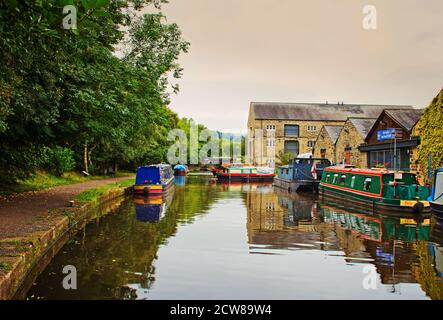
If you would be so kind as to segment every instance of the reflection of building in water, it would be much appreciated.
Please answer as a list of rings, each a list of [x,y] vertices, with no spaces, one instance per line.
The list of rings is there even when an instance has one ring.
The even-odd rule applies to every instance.
[[[429,243],[430,229],[430,219],[419,221],[404,218],[368,215],[354,213],[329,203],[317,205],[314,200],[300,195],[290,196],[286,194],[270,191],[268,192],[251,192],[246,194],[246,202],[248,214],[247,228],[251,253],[269,253],[261,250],[291,249],[343,251],[345,263],[372,263],[380,276],[381,283],[387,285],[387,290],[393,293],[401,292],[400,283],[419,283],[429,296],[436,299],[443,299],[443,251],[442,246]],[[435,231],[439,235],[443,245],[443,231]]]
[[[283,193],[276,192],[272,189],[267,189],[260,192],[249,192],[246,196],[246,203],[248,215],[247,227],[248,229],[248,239],[250,244],[259,245],[265,245],[272,249],[298,248],[309,249],[337,249],[333,242],[335,239],[331,238],[331,229],[327,224],[319,225],[312,224],[312,219],[316,212],[316,205],[311,196],[304,197],[300,195],[293,195],[293,198],[286,197]]]
[[[417,253],[419,258],[417,263],[412,266],[417,279],[421,286],[432,299],[443,300],[443,225],[435,224],[432,230],[431,237],[431,242],[421,241],[417,247]]]

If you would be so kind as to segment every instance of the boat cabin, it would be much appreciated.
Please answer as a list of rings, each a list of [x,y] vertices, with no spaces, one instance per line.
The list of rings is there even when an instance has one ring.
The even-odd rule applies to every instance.
[[[331,166],[330,161],[326,159],[308,158],[297,158],[292,160],[290,164],[286,166],[280,166],[278,169],[278,178],[289,181],[317,180],[321,178],[324,168]],[[313,170],[314,164],[316,169],[317,175],[317,179],[313,175]]]
[[[324,170],[322,177],[321,184],[325,186],[330,187],[337,190],[346,191],[363,195],[390,199],[413,200],[427,200],[430,194],[429,187],[419,185],[415,174],[407,172],[395,172],[382,169],[349,169],[337,167],[331,167]]]
[[[433,190],[432,198],[432,202],[436,204],[443,205],[443,168],[438,168],[440,169],[436,169],[435,174]]]
[[[137,170],[136,179],[136,185],[152,185],[167,184],[173,177],[173,172],[171,166],[164,164],[158,165],[152,165],[139,167]]]

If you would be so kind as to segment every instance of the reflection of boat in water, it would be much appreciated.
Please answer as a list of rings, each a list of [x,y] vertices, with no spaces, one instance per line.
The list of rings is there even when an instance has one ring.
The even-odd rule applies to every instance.
[[[175,176],[174,181],[175,185],[178,186],[185,186],[186,184],[187,177],[185,176]]]
[[[325,198],[336,199],[364,208],[369,213],[409,214],[426,213],[430,212],[428,199],[430,191],[428,186],[421,186],[417,184],[416,175],[412,173],[373,169],[357,169],[334,167],[329,167],[324,170],[319,189],[321,196]]]
[[[161,220],[165,214],[171,203],[173,199],[174,192],[170,192],[165,196],[151,196],[147,197],[135,195],[133,198],[133,200],[135,207],[136,216],[137,220],[144,222],[156,222]]]
[[[363,213],[357,213],[348,209],[339,206],[328,201],[328,204],[320,203],[321,210],[320,211],[324,221],[339,226],[356,234],[364,239],[378,242],[382,242],[394,239],[409,242],[413,242],[419,240],[428,240],[430,236],[430,219],[426,219],[420,218],[416,219],[376,215],[370,215]]]
[[[233,182],[229,183],[227,182],[223,182],[219,184],[221,186],[222,190],[230,191],[249,192],[271,192],[273,191],[272,184],[268,182],[269,183],[250,183],[246,184],[239,182]]]
[[[278,202],[281,207],[285,209],[286,213],[284,222],[285,226],[299,226],[300,222],[310,222],[318,216],[317,211],[317,204],[313,195],[307,194],[300,194],[292,193],[285,191],[281,189],[275,189],[275,192],[278,197]]]

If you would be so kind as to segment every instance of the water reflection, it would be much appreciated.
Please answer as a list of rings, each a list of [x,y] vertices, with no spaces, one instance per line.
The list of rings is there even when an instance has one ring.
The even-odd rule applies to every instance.
[[[432,283],[432,290],[425,290],[432,299],[442,299],[442,266],[443,260],[442,251],[443,227],[434,227],[432,240],[438,243],[429,243],[431,224],[431,218],[417,220],[406,218],[368,215],[347,210],[335,203],[319,203],[310,195],[294,195],[277,190],[269,193],[252,193],[245,195],[248,211],[248,237],[251,254],[273,254],[274,249],[297,250],[323,250],[333,255],[342,256],[347,264],[374,264],[380,277],[381,283],[388,286],[389,293],[397,293],[397,284],[419,283],[423,288]],[[432,272],[423,271],[432,266],[436,266]]]
[[[133,200],[135,208],[136,216],[137,220],[144,222],[157,222],[161,220],[164,216],[172,201],[174,195],[174,191],[172,190],[165,196],[152,196],[148,197],[142,196],[134,196]]]
[[[219,184],[210,179],[195,177],[177,177],[175,192],[170,198],[152,199],[140,198],[128,199],[115,214],[92,223],[66,244],[38,279],[28,294],[28,298],[87,299],[238,299],[347,298],[351,299],[370,298],[443,298],[443,228],[429,219],[417,220],[407,218],[367,215],[340,206],[334,203],[322,203],[312,194],[291,194],[278,190],[267,184]],[[61,287],[62,267],[67,264],[75,265],[78,271],[78,290],[68,291]],[[362,287],[363,269],[367,265],[377,272],[377,290],[366,290]]]

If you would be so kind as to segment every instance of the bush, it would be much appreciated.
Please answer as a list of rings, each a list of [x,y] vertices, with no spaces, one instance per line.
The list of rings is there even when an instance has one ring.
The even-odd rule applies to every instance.
[[[57,176],[61,176],[64,173],[71,170],[75,167],[74,152],[68,148],[57,146],[53,148],[48,148],[45,155],[45,167],[48,171]]]

